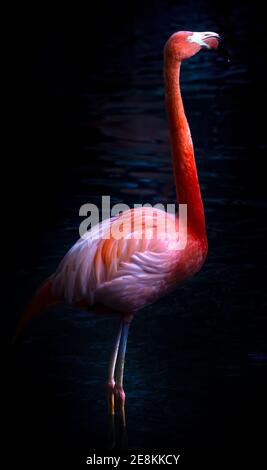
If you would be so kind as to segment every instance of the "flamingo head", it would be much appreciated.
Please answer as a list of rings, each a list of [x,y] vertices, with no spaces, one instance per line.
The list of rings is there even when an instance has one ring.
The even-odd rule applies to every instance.
[[[165,46],[165,57],[172,59],[170,60],[181,61],[191,57],[197,53],[202,49],[215,50],[218,48],[221,38],[218,33],[212,32],[200,32],[180,31],[173,34],[168,40]]]

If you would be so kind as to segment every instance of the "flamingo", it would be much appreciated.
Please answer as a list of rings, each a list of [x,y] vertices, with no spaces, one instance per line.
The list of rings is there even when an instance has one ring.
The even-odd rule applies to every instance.
[[[169,214],[163,210],[146,207],[136,208],[126,211],[95,226],[72,247],[65,256],[54,273],[44,283],[36,293],[20,320],[15,335],[15,339],[30,320],[52,305],[65,303],[74,307],[88,309],[93,312],[107,312],[119,315],[121,320],[109,364],[107,382],[108,415],[113,417],[115,413],[115,404],[121,418],[122,425],[126,427],[125,412],[125,394],[123,386],[123,380],[126,346],[130,323],[137,311],[169,292],[201,269],[206,258],[208,249],[204,211],[194,155],[194,150],[188,123],[185,113],[180,88],[180,68],[183,61],[193,56],[202,49],[217,50],[221,37],[215,32],[200,32],[180,31],[173,34],[164,45],[164,72],[166,108],[170,127],[171,147],[177,199],[180,204],[187,204],[187,239],[183,250],[174,249],[173,241],[177,239],[177,223],[179,226],[179,216]],[[121,238],[102,236],[112,229],[118,229],[124,221],[128,228]],[[153,234],[149,238],[143,237],[144,226]],[[134,232],[142,236],[133,237],[133,218],[135,222]],[[157,236],[153,236],[156,228]]]

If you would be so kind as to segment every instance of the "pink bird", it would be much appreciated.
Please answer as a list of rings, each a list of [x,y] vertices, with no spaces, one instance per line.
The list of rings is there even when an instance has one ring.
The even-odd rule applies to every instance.
[[[185,115],[180,88],[180,69],[182,61],[191,57],[202,49],[217,49],[220,38],[218,34],[213,32],[195,32],[181,31],[172,35],[167,41],[164,51],[164,70],[166,107],[169,120],[174,174],[178,202],[187,205],[187,236],[183,249],[177,250],[175,244],[178,240],[179,217],[155,208],[141,208],[129,210],[117,216],[104,221],[93,228],[73,246],[65,256],[56,270],[37,292],[21,319],[16,332],[15,338],[28,321],[52,305],[65,303],[75,307],[88,309],[95,312],[107,312],[120,314],[121,322],[111,357],[107,381],[108,409],[110,417],[114,415],[114,397],[116,396],[122,423],[125,427],[125,395],[123,387],[123,376],[126,346],[129,327],[133,317],[137,311],[169,292],[201,269],[206,257],[208,248],[204,213],[189,126]],[[117,238],[112,235],[122,226],[128,228],[121,238]],[[148,230],[150,237],[143,235]]]

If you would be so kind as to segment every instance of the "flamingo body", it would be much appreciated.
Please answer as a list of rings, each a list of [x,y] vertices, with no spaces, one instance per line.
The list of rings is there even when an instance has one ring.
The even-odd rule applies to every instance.
[[[176,244],[179,240],[180,233],[177,229],[178,222],[175,216],[156,208],[144,207],[125,211],[120,215],[104,221],[96,226],[75,244],[62,260],[55,274],[51,279],[52,283],[52,291],[56,297],[71,305],[86,305],[91,308],[96,304],[101,304],[112,310],[126,314],[132,313],[153,302],[199,270],[203,264],[207,251],[199,239],[188,233],[184,250],[176,250]],[[121,227],[126,227],[127,232],[123,234],[123,238],[104,238]],[[145,237],[149,231],[152,238]]]

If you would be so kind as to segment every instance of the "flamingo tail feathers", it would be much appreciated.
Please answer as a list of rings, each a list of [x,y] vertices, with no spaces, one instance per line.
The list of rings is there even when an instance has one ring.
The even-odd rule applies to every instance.
[[[31,302],[26,309],[22,315],[19,322],[12,340],[13,345],[22,331],[28,322],[39,315],[45,310],[53,305],[60,303],[62,302],[54,296],[52,292],[52,283],[51,278],[48,278],[43,284],[37,291],[34,296]]]

